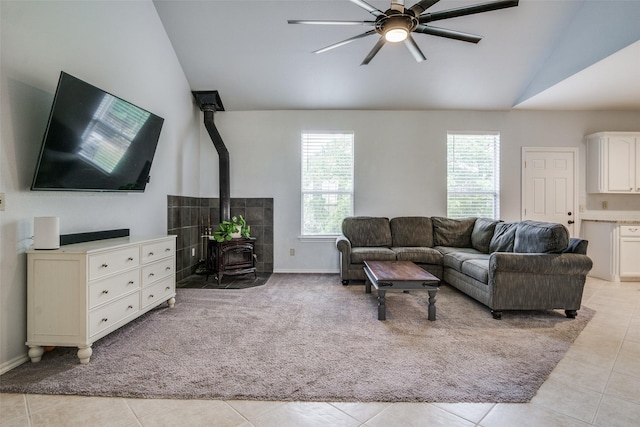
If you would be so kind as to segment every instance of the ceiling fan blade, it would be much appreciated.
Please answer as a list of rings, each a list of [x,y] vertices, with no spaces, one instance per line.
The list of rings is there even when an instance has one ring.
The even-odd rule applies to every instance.
[[[411,53],[414,58],[417,62],[421,62],[426,60],[426,58],[413,38],[412,38],[410,34],[404,42],[404,43],[407,48]]]
[[[473,43],[477,43],[483,38],[477,35],[436,27],[419,24],[414,30],[414,32],[426,34],[448,38]]]
[[[313,53],[319,54],[327,51],[344,45],[361,38],[366,37],[373,34],[377,34],[375,30],[371,30],[366,32],[342,41],[333,44],[318,50],[314,51]]]
[[[380,16],[386,16],[386,14],[368,3],[363,0],[349,0],[353,3],[357,5],[366,10],[372,14],[377,17]]]
[[[384,37],[380,37],[380,38],[376,44],[373,48],[365,58],[361,64],[362,65],[367,65],[384,45],[386,41]]]
[[[323,25],[356,25],[371,26],[375,25],[375,21],[348,21],[326,20],[288,20],[288,24],[300,24]]]
[[[433,21],[463,16],[480,13],[502,9],[517,6],[519,1],[520,0],[499,0],[501,1],[496,1],[469,6],[452,9],[430,13],[424,14],[419,17],[419,23],[425,23]]]
[[[415,14],[417,16],[421,14],[426,10],[432,6],[440,1],[441,0],[422,0],[410,7],[409,10],[413,11]]]

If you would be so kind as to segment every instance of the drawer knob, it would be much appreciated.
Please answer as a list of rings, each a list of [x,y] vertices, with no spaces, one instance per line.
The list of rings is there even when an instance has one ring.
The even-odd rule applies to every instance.
[[[131,305],[129,305],[127,309],[133,309],[133,306]]]
[[[135,259],[132,257],[130,257],[126,260],[128,261],[132,261]]]
[[[152,271],[152,273],[149,273],[149,277],[153,277],[155,275]]]
[[[171,250],[171,248],[167,248],[166,247],[165,252],[170,252]]]
[[[166,290],[170,290],[171,289],[168,285],[165,289]]]
[[[630,232],[637,232],[638,230],[638,228],[630,228],[630,230],[629,228]]]
[[[100,266],[103,268],[107,268],[108,266],[108,264],[106,263],[104,263]]]
[[[102,322],[107,322],[108,320],[108,318],[104,317],[106,318],[102,318],[101,321]]]
[[[102,294],[107,294],[110,292],[108,290],[104,290],[103,289]]]
[[[153,252],[149,252],[148,255],[148,256],[152,256],[155,254]]]
[[[171,270],[171,267],[167,266],[165,269],[165,271]]]
[[[130,281],[129,280],[128,285],[130,285],[134,284],[134,281]]]
[[[154,295],[152,294],[150,294],[148,298],[154,298]]]

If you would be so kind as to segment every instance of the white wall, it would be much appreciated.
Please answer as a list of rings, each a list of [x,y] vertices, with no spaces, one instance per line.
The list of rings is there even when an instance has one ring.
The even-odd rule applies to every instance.
[[[1,1],[1,5],[1,67],[0,71],[1,111],[0,191],[6,193],[6,211],[0,212],[1,256],[0,289],[0,372],[18,362],[26,353],[26,249],[30,246],[34,216],[59,216],[61,234],[121,228],[130,228],[133,235],[167,234],[167,194],[199,195],[198,152],[199,148],[198,109],[194,106],[189,86],[153,4],[148,0],[120,2],[107,1],[69,2]],[[59,75],[62,70],[151,111],[166,119],[151,170],[151,181],[144,194],[33,192],[29,189]]]
[[[585,157],[584,135],[601,130],[640,131],[640,112],[541,112],[520,110],[507,112],[451,111],[294,111],[218,112],[215,117],[217,127],[230,153],[232,197],[274,197],[274,269],[278,272],[338,272],[338,255],[332,240],[315,243],[300,240],[300,132],[312,130],[342,130],[355,132],[355,214],[393,217],[405,215],[446,215],[446,135],[448,130],[499,131],[501,135],[501,217],[505,220],[520,220],[521,189],[520,170],[522,146],[563,146],[580,148],[580,204],[594,210],[602,196],[584,195]],[[218,195],[217,154],[206,132],[202,128],[201,175],[201,197],[214,197]],[[609,198],[609,209],[640,211],[640,196],[631,195]],[[289,248],[295,248],[296,256],[289,256]]]

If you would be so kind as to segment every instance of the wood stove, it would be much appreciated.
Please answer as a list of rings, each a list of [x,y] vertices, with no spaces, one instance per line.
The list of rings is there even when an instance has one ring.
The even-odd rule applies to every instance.
[[[253,273],[256,278],[257,276],[255,248],[255,238],[239,238],[217,243],[215,240],[209,240],[209,262],[210,266],[217,276],[218,285],[220,285],[223,275],[237,275]]]

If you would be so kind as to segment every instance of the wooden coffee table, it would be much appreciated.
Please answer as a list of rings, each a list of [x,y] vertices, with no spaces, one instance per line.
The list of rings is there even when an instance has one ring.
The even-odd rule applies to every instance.
[[[377,289],[378,309],[378,320],[386,320],[386,299],[385,295],[387,290],[409,291],[412,290],[425,290],[429,293],[428,320],[432,321],[436,320],[436,309],[435,304],[436,298],[436,294],[440,280],[435,276],[409,261],[364,261],[364,271],[367,277],[365,284],[365,293],[371,293],[371,284]]]

